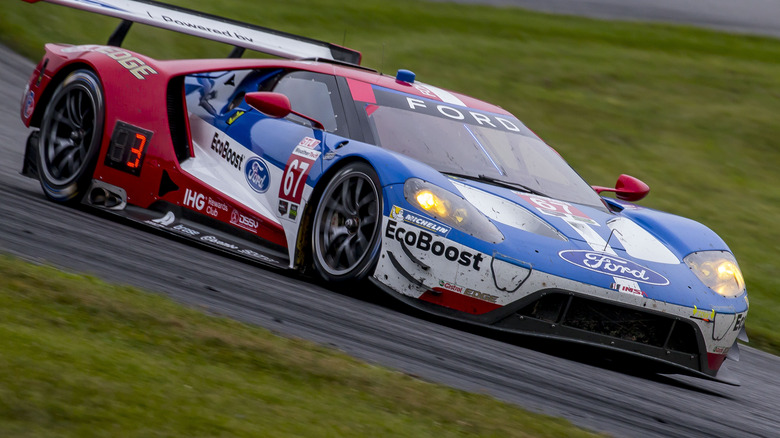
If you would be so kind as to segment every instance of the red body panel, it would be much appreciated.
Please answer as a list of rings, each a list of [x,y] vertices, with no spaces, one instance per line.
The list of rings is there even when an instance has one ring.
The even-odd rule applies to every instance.
[[[138,54],[117,48],[102,46],[78,46],[88,49],[75,51],[77,47],[53,44],[47,44],[46,49],[46,70],[39,84],[41,63],[32,76],[29,85],[35,97],[33,108],[37,108],[41,97],[54,91],[47,89],[54,77],[61,78],[58,74],[84,66],[95,71],[101,79],[105,96],[105,123],[100,153],[93,179],[126,189],[128,203],[144,208],[159,200],[191,209],[211,216],[227,224],[231,224],[231,214],[234,209],[247,216],[256,218],[259,224],[255,232],[259,237],[286,248],[286,241],[282,228],[274,222],[260,218],[245,206],[225,196],[199,181],[182,172],[175,154],[170,133],[166,99],[168,83],[172,77],[198,71],[216,69],[218,61],[180,61],[158,62]],[[148,145],[140,175],[135,176],[104,165],[103,160],[108,150],[113,129],[118,121],[140,127],[153,133]],[[201,211],[184,203],[183,194],[186,188],[215,200],[229,204],[227,210],[218,208]],[[171,180],[182,189],[159,196],[158,191],[163,171],[167,171]],[[245,68],[257,65],[257,61],[240,60],[227,63]],[[22,120],[28,126],[41,115],[34,112],[25,118],[23,109]],[[147,66],[140,78],[131,71],[139,65]],[[123,64],[115,58],[132,61]]]

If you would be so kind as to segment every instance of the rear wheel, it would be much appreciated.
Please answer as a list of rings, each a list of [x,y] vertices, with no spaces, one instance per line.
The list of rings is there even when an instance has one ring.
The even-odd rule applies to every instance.
[[[48,198],[58,202],[77,202],[85,192],[90,181],[94,170],[102,136],[104,117],[104,98],[99,79],[94,73],[88,70],[77,70],[67,76],[64,81],[57,86],[43,115],[38,143],[38,163],[39,177],[44,192]]]
[[[339,170],[326,187],[317,206],[313,219],[312,234],[312,244],[314,264],[320,275],[327,281],[348,281],[359,280],[366,277],[375,265],[379,254],[382,211],[381,189],[378,177],[372,167],[364,163],[352,163]]]

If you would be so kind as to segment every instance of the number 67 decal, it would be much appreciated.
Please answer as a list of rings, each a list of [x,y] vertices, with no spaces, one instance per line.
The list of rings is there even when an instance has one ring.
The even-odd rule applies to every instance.
[[[321,152],[298,146],[297,146],[288,160],[283,173],[282,182],[279,193],[279,198],[294,203],[299,204],[301,200],[307,176],[311,169],[312,165],[319,156]]]

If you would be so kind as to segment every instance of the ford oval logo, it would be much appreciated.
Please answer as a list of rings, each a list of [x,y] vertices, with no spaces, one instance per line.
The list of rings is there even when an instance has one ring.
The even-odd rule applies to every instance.
[[[262,193],[266,192],[268,190],[270,183],[269,171],[266,165],[261,159],[252,157],[248,160],[245,167],[245,175],[247,182],[252,189],[257,192]]]
[[[559,252],[559,256],[568,262],[585,269],[612,276],[632,280],[638,282],[647,284],[664,286],[669,284],[669,280],[662,275],[648,268],[631,261],[611,254],[585,250],[567,250]]]

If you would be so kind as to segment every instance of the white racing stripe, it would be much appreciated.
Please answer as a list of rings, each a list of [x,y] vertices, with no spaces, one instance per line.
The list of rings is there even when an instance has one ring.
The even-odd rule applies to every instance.
[[[453,94],[447,91],[434,86],[418,82],[417,85],[424,87],[435,95],[444,102],[455,105],[466,107],[466,104]]]
[[[577,220],[561,218],[578,233],[594,251],[603,252],[618,256],[615,252],[601,236],[592,228],[589,225]]]

